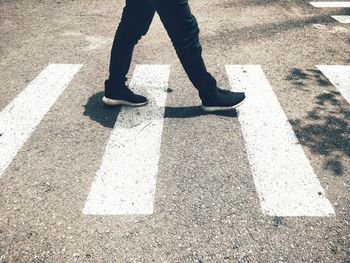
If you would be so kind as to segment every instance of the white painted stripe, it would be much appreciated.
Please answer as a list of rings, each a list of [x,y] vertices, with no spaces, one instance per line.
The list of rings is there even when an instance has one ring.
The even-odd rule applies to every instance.
[[[349,8],[350,6],[350,2],[348,1],[332,1],[328,2],[324,1],[325,2],[308,2],[315,7],[322,8]]]
[[[80,69],[82,65],[58,64],[51,64],[44,69],[14,100],[10,102],[0,114],[0,177],[15,157],[17,153],[58,98],[71,81],[76,74]]]
[[[350,105],[350,66],[348,65],[318,65],[317,67],[329,80],[338,90],[347,101]]]
[[[106,148],[101,167],[97,173],[83,211],[84,214],[108,215],[139,214],[152,214],[156,184],[156,178],[158,171],[158,166],[164,117],[166,94],[170,70],[169,65],[138,65],[135,70],[130,85],[134,91],[141,93],[145,93],[150,100],[149,105],[140,108],[124,107],[122,108]]]
[[[292,129],[268,81],[259,65],[227,65],[226,68],[231,85],[236,90],[242,90],[246,92],[247,100],[238,110],[239,117],[246,145],[247,152],[254,180],[260,200],[263,213],[272,216],[329,216],[334,215],[334,210],[323,189]]]
[[[333,15],[335,16],[330,16],[334,19],[341,23],[347,24],[350,23],[350,16],[348,15]]]

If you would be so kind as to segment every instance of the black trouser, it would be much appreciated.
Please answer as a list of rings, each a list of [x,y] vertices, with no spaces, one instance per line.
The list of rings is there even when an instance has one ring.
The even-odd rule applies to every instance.
[[[189,78],[195,87],[199,91],[199,95],[202,99],[212,92],[216,87],[216,81],[211,74],[207,72],[202,56],[202,48],[199,41],[199,30],[197,22],[195,18],[192,14],[187,0],[126,0],[126,5],[123,10],[122,18],[116,33],[111,53],[110,68],[110,73],[109,78],[105,83],[106,94],[117,94],[118,88],[123,87],[126,80],[126,76],[129,70],[134,47],[145,33],[147,33],[156,11],[159,15],[162,22],[172,42],[178,56]]]

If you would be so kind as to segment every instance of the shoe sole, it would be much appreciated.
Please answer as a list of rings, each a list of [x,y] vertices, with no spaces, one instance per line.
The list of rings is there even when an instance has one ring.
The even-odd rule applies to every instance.
[[[223,111],[228,111],[236,108],[240,106],[245,102],[246,98],[239,103],[235,105],[227,107],[221,107],[207,106],[201,105],[201,109],[206,112],[210,112]]]
[[[148,101],[141,103],[132,103],[128,101],[122,100],[117,100],[111,99],[104,97],[102,99],[103,103],[109,106],[116,106],[123,105],[137,107],[143,106],[147,104],[148,102]]]

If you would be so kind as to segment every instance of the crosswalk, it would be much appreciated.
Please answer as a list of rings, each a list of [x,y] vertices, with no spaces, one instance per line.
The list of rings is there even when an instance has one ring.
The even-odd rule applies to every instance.
[[[350,6],[350,2],[348,1],[329,1],[331,2],[324,1],[321,1],[317,2],[310,2],[310,4],[316,7],[321,8],[349,8]]]
[[[0,114],[0,177],[14,158],[27,139],[28,139],[35,128],[41,121],[45,115],[80,69],[82,65],[52,64],[44,69],[37,78],[30,83]]]
[[[164,117],[167,85],[169,77],[170,69],[168,65],[140,65],[136,67],[130,86],[137,92],[144,93],[146,90],[147,96],[150,100],[150,104],[145,108],[123,108],[119,115],[108,144],[103,159],[101,168],[98,172],[89,195],[83,213],[88,214],[152,214],[154,199],[157,172]]]
[[[330,2],[324,1],[320,1],[316,2],[310,2],[311,5],[318,8],[350,8],[350,2],[348,1],[328,1]],[[333,15],[331,17],[341,23],[348,24],[346,23],[350,23],[350,16],[348,15]]]
[[[317,65],[317,67],[329,80],[337,89],[347,101],[350,105],[350,90],[349,86],[350,80],[350,66],[336,65]]]
[[[247,94],[247,101],[237,112],[242,131],[254,181],[260,201],[262,213],[269,216],[334,216],[335,212],[318,178],[297,139],[277,98],[260,65],[226,65],[227,74],[233,90],[244,90]],[[139,108],[122,108],[112,132],[103,157],[100,168],[97,172],[86,200],[83,213],[90,215],[133,215],[152,214],[154,209],[154,200],[166,101],[166,97],[170,71],[170,65],[137,65],[130,84],[133,89],[147,95],[151,101],[148,106]],[[47,66],[0,114],[0,178],[17,154],[17,153],[46,114],[83,65],[55,65]],[[350,98],[350,66],[334,65],[321,65],[316,66],[331,82],[348,102]]]
[[[272,216],[326,216],[334,214],[334,210],[326,197],[323,189],[292,129],[277,99],[260,66],[256,65],[229,65],[225,67],[232,87],[245,91],[247,96],[247,103],[239,109],[239,118],[246,144],[247,153],[263,212]]]
[[[346,15],[335,15],[331,16],[331,17],[341,23],[345,24],[349,24],[350,22],[350,16]]]

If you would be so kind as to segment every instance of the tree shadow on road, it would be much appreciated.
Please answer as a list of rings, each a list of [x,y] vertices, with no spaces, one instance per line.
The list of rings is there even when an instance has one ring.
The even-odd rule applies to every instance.
[[[326,160],[324,164],[324,168],[331,171],[336,176],[341,176],[348,173],[345,170],[343,163],[350,158],[350,111],[349,106],[339,92],[333,91],[320,94],[316,97],[315,102],[316,106],[307,114],[306,118],[290,120],[292,125],[300,143],[309,148],[314,153],[324,156]],[[303,71],[299,69],[293,69],[287,80],[291,80],[296,87],[306,89],[305,80],[315,81],[316,85],[323,87],[333,85],[317,70],[309,70]]]
[[[291,2],[284,0],[263,0],[265,1],[257,0],[245,0],[244,2],[240,1],[225,0],[227,1],[218,2],[217,6],[225,8],[235,8],[245,6],[251,7],[252,6],[265,6],[269,7],[272,5],[279,5],[285,8],[287,8],[292,5],[300,4],[305,5],[309,5],[309,4],[302,0],[296,0],[291,3]]]
[[[329,81],[319,70],[313,69],[302,70],[297,68],[293,68],[287,78],[287,80],[291,81],[293,85],[305,91],[309,91],[305,82],[310,80],[316,82],[317,85],[323,87],[330,86],[332,85]]]
[[[231,24],[229,28],[224,26],[217,30],[216,29],[215,35],[205,36],[202,37],[204,41],[216,43],[221,41],[225,41],[225,43],[233,43],[251,41],[258,39],[271,38],[280,33],[281,33],[300,28],[302,28],[316,24],[321,24],[325,25],[335,23],[335,20],[328,15],[322,15],[320,16],[309,17],[305,19],[293,19],[275,23],[268,23],[238,28],[232,28]]]

